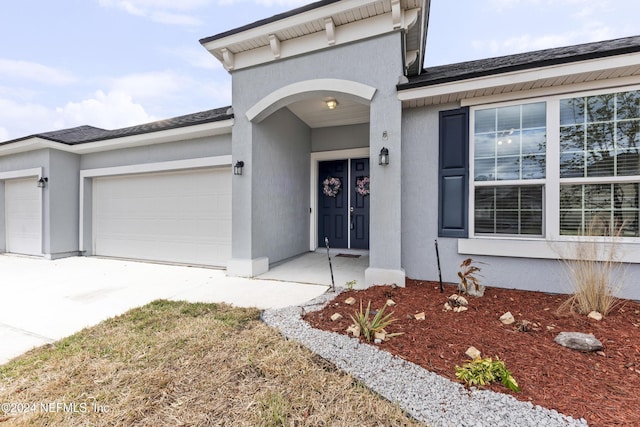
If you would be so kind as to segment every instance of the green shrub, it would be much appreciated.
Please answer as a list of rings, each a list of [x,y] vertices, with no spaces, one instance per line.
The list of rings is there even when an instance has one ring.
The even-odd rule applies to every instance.
[[[464,381],[467,386],[474,386],[478,385],[482,386],[487,385],[497,380],[501,381],[503,385],[511,390],[518,392],[520,389],[515,379],[506,367],[505,363],[497,357],[493,360],[492,358],[479,358],[464,364],[462,367],[456,366],[456,377]]]

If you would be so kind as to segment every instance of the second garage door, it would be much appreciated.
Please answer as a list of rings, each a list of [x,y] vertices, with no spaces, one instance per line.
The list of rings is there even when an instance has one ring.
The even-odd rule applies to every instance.
[[[199,265],[225,266],[231,255],[231,169],[227,167],[207,169],[95,178],[93,190],[93,232],[94,254],[98,255]]]

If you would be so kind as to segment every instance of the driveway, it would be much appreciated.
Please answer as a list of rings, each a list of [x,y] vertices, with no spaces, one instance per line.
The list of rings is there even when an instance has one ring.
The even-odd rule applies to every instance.
[[[280,281],[229,277],[221,270],[87,257],[73,257],[55,260],[5,255],[0,255],[0,277],[3,303],[0,312],[0,365],[34,347],[53,342],[87,327],[159,298],[195,302],[224,302],[239,306],[266,308],[276,308],[299,304],[314,298],[327,290],[327,286]]]

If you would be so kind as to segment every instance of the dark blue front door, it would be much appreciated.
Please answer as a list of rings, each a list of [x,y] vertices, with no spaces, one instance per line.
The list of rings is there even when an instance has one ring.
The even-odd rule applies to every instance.
[[[334,248],[350,248],[369,249],[369,159],[351,159],[320,162],[318,169],[319,173],[318,210],[318,245],[323,247],[325,236],[329,239],[330,246]]]
[[[369,249],[369,166],[369,158],[351,159],[351,194],[350,217],[350,247],[357,249]]]

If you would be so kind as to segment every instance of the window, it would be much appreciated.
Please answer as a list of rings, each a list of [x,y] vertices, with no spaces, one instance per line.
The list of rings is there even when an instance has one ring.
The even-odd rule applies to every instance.
[[[470,194],[473,207],[473,233],[477,236],[508,236],[551,237],[588,235],[606,236],[620,233],[621,237],[640,238],[640,151],[640,90],[630,90],[608,93],[604,91],[589,93],[584,96],[557,96],[518,105],[506,104],[492,108],[480,107],[473,109],[471,125],[473,140],[471,148],[473,171]]]
[[[542,102],[537,103],[476,110],[474,125],[474,179],[475,183],[474,216],[475,232],[479,234],[522,235],[543,235],[542,211],[543,201],[543,183],[546,172],[546,105]]]
[[[623,236],[638,237],[638,180],[640,169],[638,146],[640,142],[640,90],[626,92],[560,99],[560,235],[614,235],[619,233]]]

